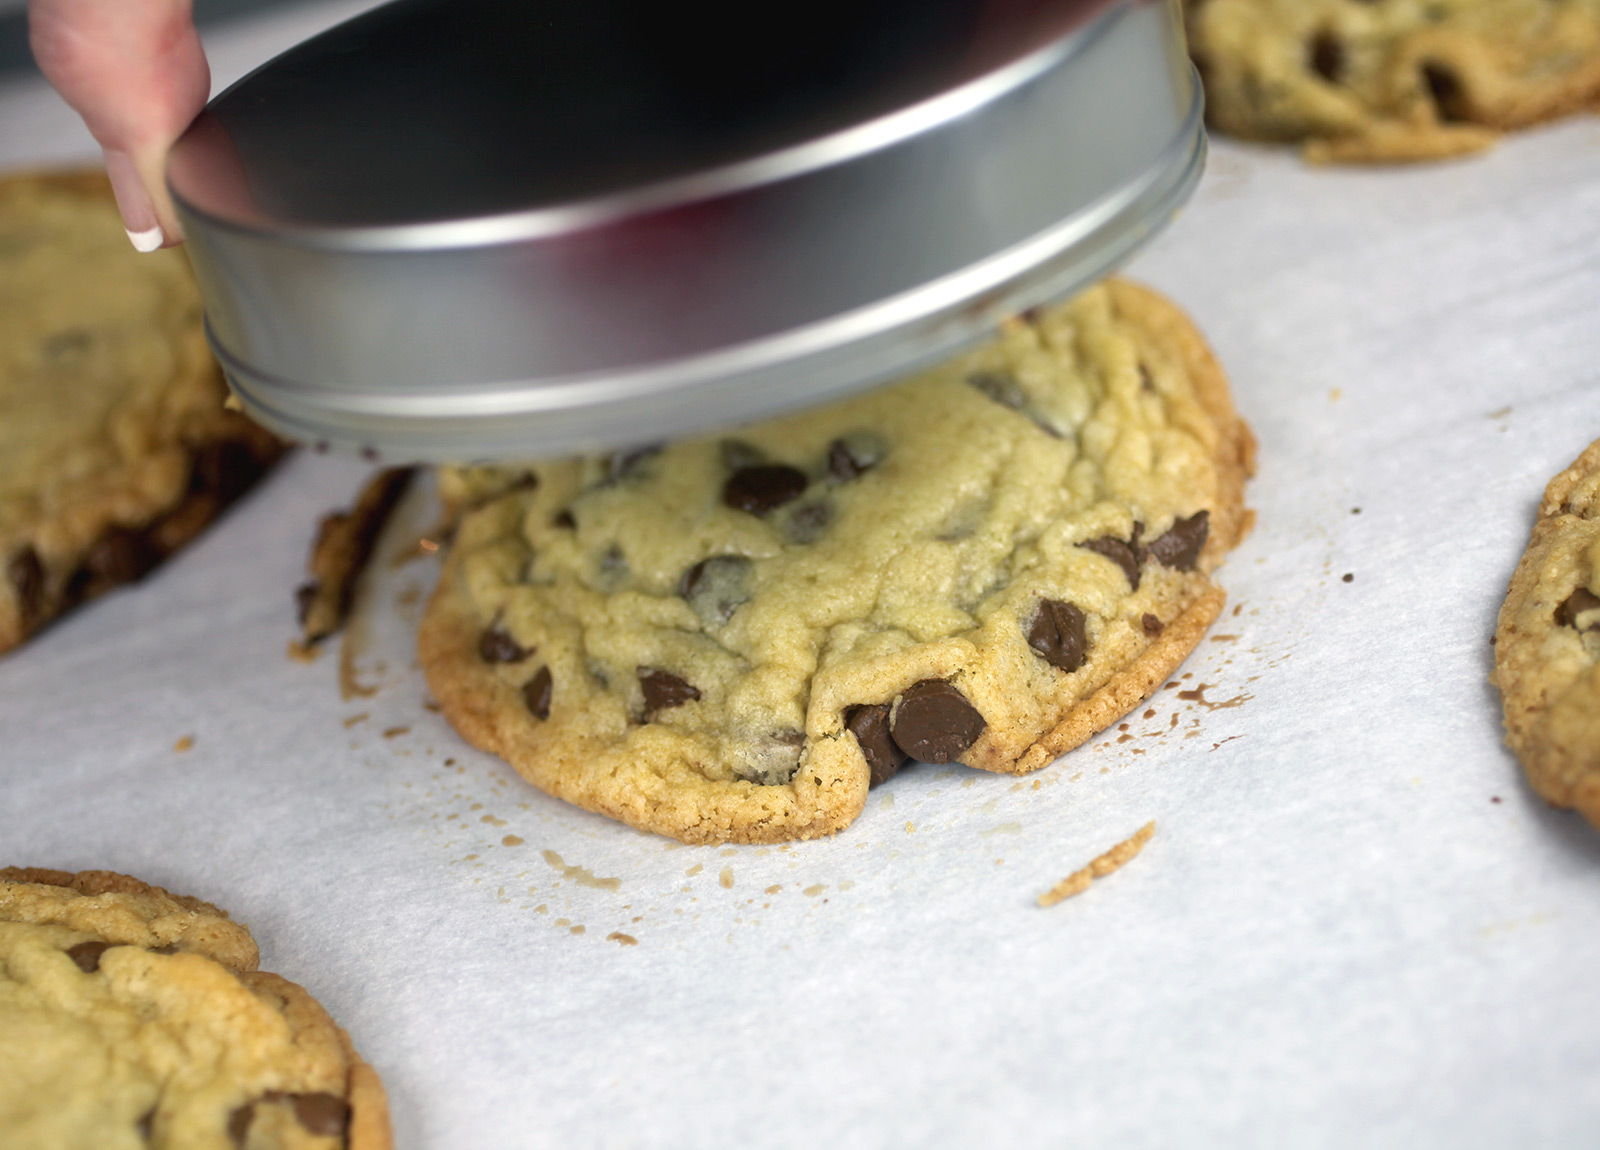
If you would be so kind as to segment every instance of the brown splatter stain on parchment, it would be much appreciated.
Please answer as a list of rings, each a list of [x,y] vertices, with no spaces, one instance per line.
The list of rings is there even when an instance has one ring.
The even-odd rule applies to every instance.
[[[599,878],[586,868],[579,866],[566,864],[559,854],[551,850],[543,850],[542,856],[548,865],[562,873],[563,877],[571,879],[580,885],[614,891],[620,890],[620,877]]]

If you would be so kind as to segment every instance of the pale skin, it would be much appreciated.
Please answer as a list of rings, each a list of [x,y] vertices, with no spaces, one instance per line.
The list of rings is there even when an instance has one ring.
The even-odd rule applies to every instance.
[[[39,67],[84,122],[102,148],[106,167],[130,239],[141,252],[181,243],[182,232],[163,178],[166,153],[202,107],[209,93],[210,71],[192,19],[192,0],[29,0],[30,43]]]

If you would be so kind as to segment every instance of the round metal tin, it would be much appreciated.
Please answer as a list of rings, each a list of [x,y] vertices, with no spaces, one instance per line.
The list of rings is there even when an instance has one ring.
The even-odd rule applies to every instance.
[[[650,0],[396,0],[295,47],[216,97],[175,148],[167,171],[202,287],[210,342],[249,412],[285,435],[422,460],[528,457],[610,447],[725,426],[836,397],[946,356],[1019,311],[1076,290],[1106,273],[1166,222],[1192,191],[1205,158],[1199,83],[1186,57],[1175,0],[863,0],[785,7],[776,27],[745,5],[707,12]]]

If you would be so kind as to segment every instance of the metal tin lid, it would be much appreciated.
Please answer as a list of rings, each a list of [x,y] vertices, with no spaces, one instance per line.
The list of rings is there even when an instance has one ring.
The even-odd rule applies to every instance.
[[[1192,190],[1205,156],[1199,84],[1186,57],[1175,0],[813,0],[805,5],[664,5],[655,0],[396,0],[293,48],[218,95],[173,150],[168,172],[206,304],[208,337],[250,413],[285,434],[423,460],[527,457],[615,446],[737,423],[843,394],[949,354],[1007,317],[1099,278],[1166,221]]]

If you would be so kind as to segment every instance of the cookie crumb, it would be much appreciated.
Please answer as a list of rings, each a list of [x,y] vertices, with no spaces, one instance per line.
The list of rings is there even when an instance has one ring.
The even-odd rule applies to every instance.
[[[179,738],[175,743],[173,747],[174,752],[181,753],[189,751],[193,748],[195,741],[193,735],[186,735]]]
[[[1354,573],[1346,573],[1341,576],[1342,581],[1348,584],[1354,581]]]
[[[512,834],[508,834],[502,838],[502,845],[508,847],[514,847],[522,845],[526,842],[522,837]]]
[[[732,889],[734,885],[734,875],[731,867],[724,867],[721,871],[719,877],[719,884],[725,889]]]
[[[1071,874],[1048,891],[1038,897],[1038,905],[1044,909],[1086,891],[1094,880],[1111,874],[1136,857],[1154,833],[1155,824],[1152,820],[1132,836],[1094,859],[1085,867]]]
[[[624,946],[633,946],[638,945],[638,940],[634,937],[619,931],[612,931],[606,938],[607,941],[615,941]]]

